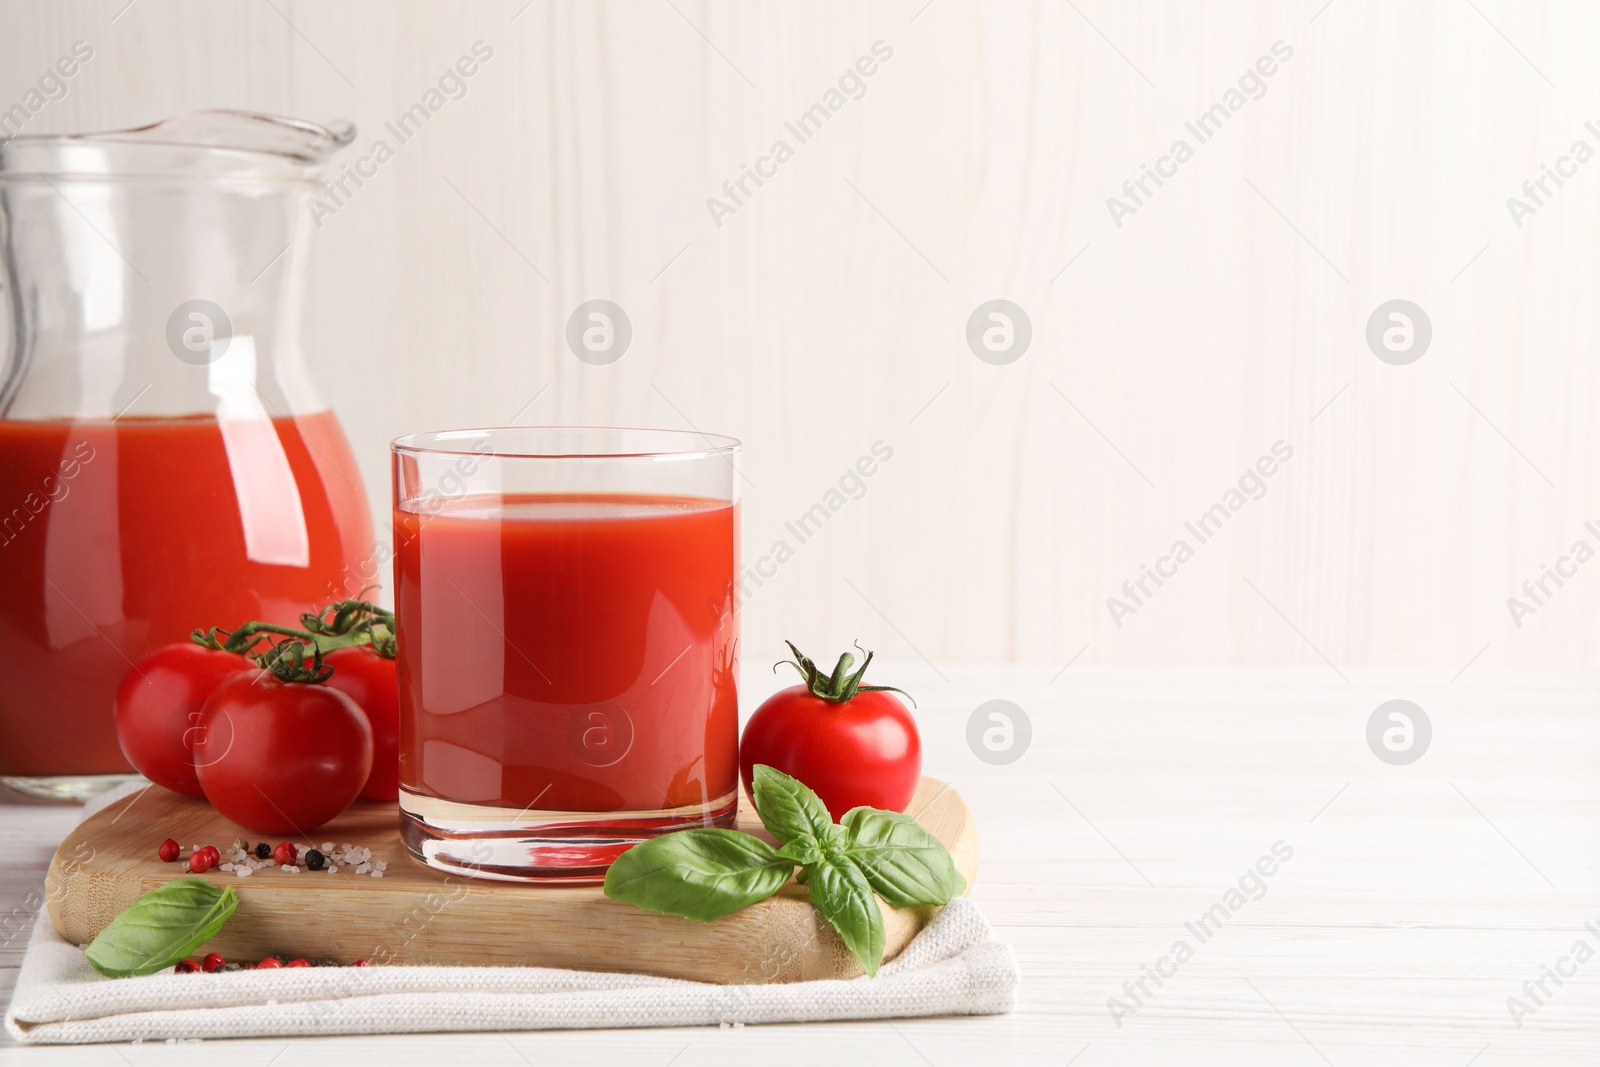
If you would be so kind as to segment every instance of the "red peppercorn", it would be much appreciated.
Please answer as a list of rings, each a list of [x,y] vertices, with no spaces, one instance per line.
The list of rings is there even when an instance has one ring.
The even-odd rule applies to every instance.
[[[227,961],[218,953],[212,952],[203,957],[201,964],[202,969],[209,974],[218,971]]]
[[[163,841],[158,848],[158,857],[165,862],[171,862],[177,859],[181,851],[181,846],[174,840],[169,838]]]
[[[174,973],[193,973],[200,969],[198,964],[192,959],[182,959],[174,967]]]
[[[221,855],[219,850],[213,845],[205,845],[202,850],[208,855],[211,866],[216,866],[220,864],[221,860]]]
[[[273,957],[267,957],[256,964],[256,969],[280,969],[283,965],[279,960]]]
[[[310,960],[303,958],[297,958],[288,962],[286,966],[290,968],[307,967],[311,966]]]
[[[281,865],[294,865],[298,858],[298,850],[293,844],[285,842],[278,844],[273,853],[273,860]]]
[[[361,959],[354,962],[351,966],[360,967],[366,967],[370,966],[370,962],[365,959]]]
[[[187,863],[191,872],[195,874],[204,873],[212,867],[212,861],[209,852],[203,849],[192,852]]]

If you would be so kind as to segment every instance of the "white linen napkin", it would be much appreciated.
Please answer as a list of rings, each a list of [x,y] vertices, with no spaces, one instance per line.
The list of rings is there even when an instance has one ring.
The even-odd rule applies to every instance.
[[[761,985],[719,985],[647,976],[544,968],[395,966],[305,968],[106,979],[92,969],[79,948],[62,940],[43,911],[36,922],[4,1020],[11,1035],[25,1044],[70,1044],[141,1040],[306,1035],[680,1026],[1003,1013],[1013,1008],[1020,972],[1011,947],[996,940],[976,904],[958,897],[874,978]],[[85,816],[124,793],[119,791],[90,801]]]

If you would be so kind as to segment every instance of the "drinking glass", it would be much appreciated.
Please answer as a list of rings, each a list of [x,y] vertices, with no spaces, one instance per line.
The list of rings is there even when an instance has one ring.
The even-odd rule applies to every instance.
[[[596,881],[618,854],[639,841],[689,827],[732,826],[737,804],[737,440],[699,433],[621,428],[509,427],[414,434],[392,442],[402,838],[413,855],[435,868],[478,876],[525,881]]]

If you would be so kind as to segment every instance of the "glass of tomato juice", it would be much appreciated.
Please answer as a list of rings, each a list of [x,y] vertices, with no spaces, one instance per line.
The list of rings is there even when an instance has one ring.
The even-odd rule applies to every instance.
[[[598,881],[614,857],[641,840],[689,827],[733,825],[737,800],[737,440],[699,433],[620,428],[510,427],[416,434],[392,442],[400,726],[401,833],[409,852],[432,867],[470,875],[521,881]]]

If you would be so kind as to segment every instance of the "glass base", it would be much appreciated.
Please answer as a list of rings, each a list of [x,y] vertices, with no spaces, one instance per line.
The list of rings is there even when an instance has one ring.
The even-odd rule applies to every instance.
[[[738,786],[702,804],[671,809],[595,812],[543,811],[451,802],[400,790],[401,838],[412,857],[435,869],[468,876],[507,881],[572,885],[601,883],[611,862],[632,845],[675,831],[701,827],[733,827],[737,811]]]
[[[93,796],[131,781],[142,780],[135,772],[95,775],[29,776],[0,776],[0,784],[26,795],[47,800],[70,803],[81,803]]]

